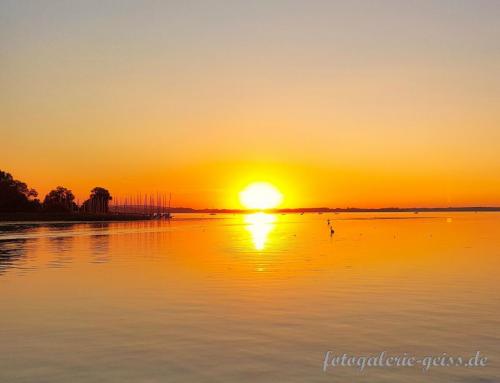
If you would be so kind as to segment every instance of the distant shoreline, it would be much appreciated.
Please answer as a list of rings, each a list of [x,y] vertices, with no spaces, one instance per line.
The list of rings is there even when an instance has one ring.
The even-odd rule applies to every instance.
[[[406,212],[410,213],[429,212],[500,212],[500,206],[498,207],[437,207],[425,208],[421,207],[407,208],[390,207],[382,208],[330,208],[324,207],[302,208],[294,208],[272,209],[268,210],[269,213],[354,213],[358,212],[362,213],[369,212]],[[237,209],[203,209],[181,208],[172,208],[171,213],[248,213],[256,211]]]
[[[49,213],[39,212],[35,213],[17,212],[11,213],[0,213],[0,222],[13,221],[33,221],[33,222],[56,221],[127,221],[150,220],[155,218],[149,215],[133,213],[113,213],[101,214],[79,213],[72,214],[62,213]],[[330,208],[321,207],[317,208],[274,209],[266,211],[269,213],[291,213],[295,214],[308,213],[405,213],[448,212],[500,212],[500,207],[457,207],[435,208]],[[255,213],[256,211],[237,209],[203,209],[181,208],[172,208],[169,212],[180,214],[236,214]]]

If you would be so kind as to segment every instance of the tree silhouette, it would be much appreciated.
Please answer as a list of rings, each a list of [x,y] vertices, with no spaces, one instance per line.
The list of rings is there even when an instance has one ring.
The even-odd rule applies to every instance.
[[[75,198],[71,190],[68,189],[61,186],[58,186],[57,188],[49,192],[46,196],[43,202],[43,209],[50,212],[72,212],[78,208],[74,202]]]
[[[109,202],[112,198],[108,190],[104,188],[100,187],[96,187],[91,190],[90,198],[83,203],[81,208],[83,212],[98,213],[108,213],[109,209]]]
[[[39,208],[40,204],[38,199],[34,199],[38,194],[35,189],[28,188],[27,184],[18,180],[15,180],[11,174],[0,170],[0,211],[5,212],[24,212],[33,211]]]

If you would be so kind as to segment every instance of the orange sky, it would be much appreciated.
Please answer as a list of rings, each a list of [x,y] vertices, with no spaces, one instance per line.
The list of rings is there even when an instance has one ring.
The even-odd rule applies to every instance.
[[[0,124],[1,136],[0,167],[43,193],[60,184],[71,188],[81,200],[97,185],[109,188],[113,195],[172,191],[174,206],[211,207],[239,207],[236,193],[250,181],[269,181],[281,189],[285,196],[284,207],[311,206],[349,207],[483,205],[500,205],[500,55],[499,3],[493,2],[394,2],[334,4],[319,2],[190,2],[182,5],[126,1],[118,8],[109,2],[83,2],[78,4],[6,2],[0,4],[1,73],[0,78]]]

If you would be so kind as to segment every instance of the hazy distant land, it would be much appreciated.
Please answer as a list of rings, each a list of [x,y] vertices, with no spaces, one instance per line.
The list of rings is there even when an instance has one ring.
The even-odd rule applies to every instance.
[[[427,208],[423,207],[403,208],[396,207],[374,208],[357,208],[353,207],[343,208],[314,207],[308,208],[291,208],[273,209],[266,211],[270,213],[350,213],[361,212],[359,213],[372,212],[491,212],[500,211],[500,207],[493,207],[490,206],[486,207],[433,207]],[[170,209],[172,213],[244,213],[255,212],[242,209],[196,209],[179,207]]]

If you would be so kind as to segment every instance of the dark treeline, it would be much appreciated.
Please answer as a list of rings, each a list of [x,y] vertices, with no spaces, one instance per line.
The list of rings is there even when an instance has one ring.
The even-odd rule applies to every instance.
[[[41,202],[38,196],[38,192],[34,189],[28,187],[26,183],[15,179],[11,174],[0,170],[0,212],[5,213],[34,213],[38,212],[55,213],[89,213],[104,214],[109,212],[109,201],[113,200],[108,190],[101,187],[92,188],[89,198],[79,206],[75,202],[75,197],[71,190],[61,186],[58,186],[47,194]]]

